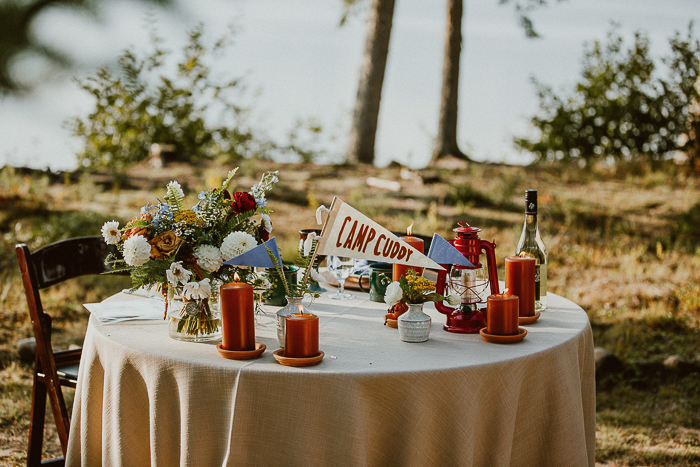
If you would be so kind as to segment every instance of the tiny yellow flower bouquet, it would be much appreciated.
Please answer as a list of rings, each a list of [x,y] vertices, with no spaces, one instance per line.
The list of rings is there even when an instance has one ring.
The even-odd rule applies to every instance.
[[[385,295],[385,301],[390,307],[394,307],[397,303],[402,302],[409,304],[422,304],[428,301],[436,302],[445,301],[452,305],[462,302],[459,297],[455,295],[444,296],[434,292],[435,288],[435,283],[417,274],[415,270],[409,269],[405,275],[400,277],[400,281],[394,281],[387,287]]]

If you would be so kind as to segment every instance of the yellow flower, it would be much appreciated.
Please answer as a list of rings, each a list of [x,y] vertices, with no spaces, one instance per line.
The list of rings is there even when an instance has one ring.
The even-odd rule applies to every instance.
[[[435,283],[421,276],[418,276],[409,272],[405,277],[408,285],[408,289],[414,292],[422,295],[425,292],[429,292],[435,289]]]
[[[174,221],[179,225],[184,223],[184,225],[201,227],[202,223],[200,219],[198,219],[196,213],[192,209],[189,209],[176,212],[173,217]]]

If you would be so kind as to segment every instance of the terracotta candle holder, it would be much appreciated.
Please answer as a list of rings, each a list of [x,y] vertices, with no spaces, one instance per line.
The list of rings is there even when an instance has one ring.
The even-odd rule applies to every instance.
[[[309,358],[319,355],[319,316],[306,312],[288,314],[285,318],[285,341],[284,356],[288,358]]]
[[[411,269],[415,270],[418,274],[418,275],[422,275],[423,271],[423,268],[419,268],[414,266],[410,266],[402,264],[397,264],[393,264],[392,277],[392,281],[398,281],[401,276],[405,275],[408,270]],[[421,253],[424,253],[424,241],[419,238],[411,236],[404,236],[400,238],[407,243],[412,247],[417,250]]]
[[[518,305],[519,297],[512,295],[508,295],[504,294],[492,295],[487,298],[487,325],[486,332],[491,335],[513,335],[518,334]]]
[[[505,259],[505,286],[509,294],[519,297],[519,317],[526,317],[535,315],[535,270],[536,262],[535,258],[529,257],[510,256]]]
[[[252,285],[240,282],[226,283],[220,287],[220,297],[222,328],[222,349],[232,351],[249,351],[255,349],[254,297]]]

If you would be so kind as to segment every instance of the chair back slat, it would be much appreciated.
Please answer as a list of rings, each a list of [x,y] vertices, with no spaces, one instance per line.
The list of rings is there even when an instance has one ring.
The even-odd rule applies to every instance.
[[[105,260],[110,253],[117,254],[116,246],[106,244],[100,236],[74,238],[54,243],[32,253],[32,261],[36,268],[36,274],[37,284],[40,289],[46,288],[72,278],[84,275],[99,274],[109,269],[105,264]]]

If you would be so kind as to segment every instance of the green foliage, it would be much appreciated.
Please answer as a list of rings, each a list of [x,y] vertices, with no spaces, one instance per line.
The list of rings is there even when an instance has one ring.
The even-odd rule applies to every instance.
[[[70,58],[47,43],[41,41],[39,35],[35,33],[34,19],[47,9],[69,8],[86,10],[95,13],[97,4],[94,0],[2,0],[0,4],[0,94],[15,94],[28,90],[31,86],[25,76],[19,75],[13,67],[13,62],[20,60],[25,56],[41,57],[51,62],[52,65],[67,66],[71,64]],[[172,0],[144,0],[152,3],[163,4],[169,4]]]
[[[310,119],[306,122],[298,118],[287,135],[288,145],[278,148],[284,151],[297,156],[302,163],[313,163],[317,157],[326,155],[326,151],[320,146],[320,140],[323,130],[322,125],[314,119]]]
[[[549,87],[536,82],[541,112],[530,121],[539,132],[539,139],[531,140],[520,138],[514,140],[517,146],[534,154],[539,161],[557,161],[568,162],[579,160],[589,163],[610,158],[617,160],[645,159],[653,162],[667,158],[672,151],[691,148],[698,143],[698,124],[697,106],[700,101],[700,96],[695,85],[700,67],[700,43],[692,37],[692,23],[686,38],[682,39],[678,33],[670,41],[672,55],[662,58],[668,68],[669,78],[663,79],[655,77],[655,65],[650,55],[648,38],[643,33],[636,33],[633,46],[626,51],[623,40],[615,28],[608,34],[608,44],[600,44],[597,40],[585,55],[581,80],[571,96],[559,96]],[[698,156],[688,153],[691,159]]]
[[[95,98],[96,104],[94,111],[85,119],[76,118],[66,123],[73,133],[84,140],[84,147],[77,157],[85,167],[119,170],[147,158],[150,146],[155,143],[174,145],[176,159],[192,163],[213,158],[225,163],[255,154],[256,139],[243,122],[247,111],[233,101],[232,96],[239,96],[243,85],[236,79],[219,85],[211,77],[211,70],[207,64],[208,52],[202,42],[202,26],[189,33],[189,40],[183,50],[182,60],[178,63],[176,78],[167,77],[165,63],[169,53],[161,48],[161,41],[153,32],[150,53],[142,59],[132,50],[125,50],[119,58],[119,69],[116,75],[106,68],[99,69],[95,75],[79,82],[80,86]],[[213,45],[212,52],[221,52],[227,44],[226,37]],[[220,124],[211,123],[217,113]]]
[[[310,250],[306,256],[301,249],[295,261],[296,266],[304,270],[303,278],[296,283],[290,282],[288,276],[284,274],[290,270],[286,265],[280,263],[277,258],[266,244],[265,247],[277,273],[278,278],[282,282],[285,292],[288,297],[303,297],[308,294],[315,298],[321,297],[319,291],[310,291],[309,288],[313,283],[317,283],[311,276],[313,271],[317,271],[312,267],[312,262],[316,264],[316,250],[320,241],[312,237]],[[275,280],[272,275],[268,275],[269,279]]]

